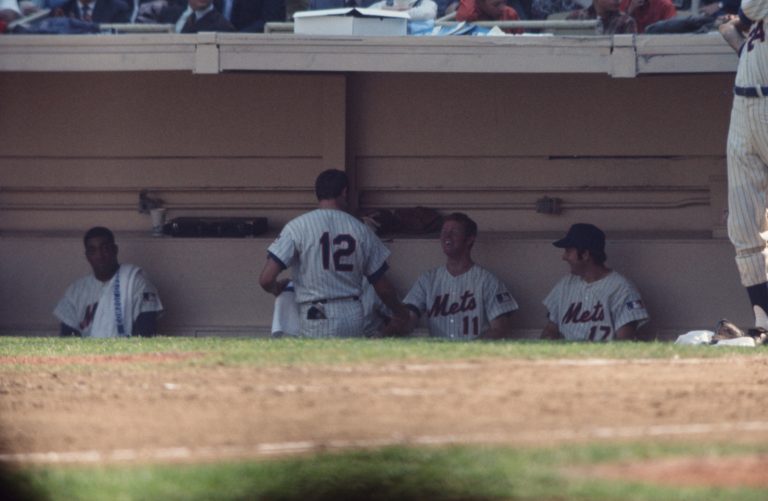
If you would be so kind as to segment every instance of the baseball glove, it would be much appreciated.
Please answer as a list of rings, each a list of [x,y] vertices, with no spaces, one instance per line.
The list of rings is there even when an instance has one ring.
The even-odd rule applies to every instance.
[[[722,319],[717,323],[711,343],[714,344],[722,340],[732,339],[746,336],[751,337],[755,340],[756,345],[764,344],[768,336],[768,330],[761,327],[757,327],[749,329],[745,332],[734,324],[726,319]]]
[[[385,209],[361,209],[358,213],[358,217],[378,235],[380,236],[392,233],[396,231],[399,223],[392,211]]]
[[[399,225],[399,230],[404,233],[415,234],[425,234],[439,232],[442,224],[442,216],[434,209],[418,206],[413,208],[398,208],[393,212],[398,221]]]

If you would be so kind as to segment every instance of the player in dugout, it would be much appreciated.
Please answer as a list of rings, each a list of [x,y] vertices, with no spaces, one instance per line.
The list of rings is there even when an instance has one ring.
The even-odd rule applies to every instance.
[[[570,266],[570,273],[561,279],[543,301],[548,311],[548,321],[541,335],[541,339],[579,341],[637,340],[637,330],[649,317],[639,292],[631,282],[615,271],[606,266],[605,233],[593,224],[578,223],[572,225],[565,237],[552,243],[556,247],[564,249],[562,258]]]
[[[299,332],[302,337],[316,338],[335,337],[359,337],[364,335],[364,307],[361,301],[363,280],[367,279],[383,302],[393,314],[389,327],[397,331],[403,329],[408,317],[407,310],[397,298],[396,291],[385,274],[388,269],[387,259],[390,252],[370,228],[346,211],[348,204],[348,177],[342,170],[330,169],[321,173],[315,180],[315,191],[318,202],[318,208],[288,222],[274,242],[269,246],[267,259],[259,279],[260,287],[278,297],[288,284],[289,278],[278,279],[279,273],[291,266],[296,301],[299,305]]]
[[[418,326],[421,316],[425,314],[430,336],[455,340],[500,339],[512,337],[511,321],[512,313],[518,309],[518,305],[504,283],[488,270],[476,264],[471,257],[471,252],[477,236],[478,225],[465,214],[456,212],[444,217],[439,240],[447,263],[421,274],[403,301],[410,310],[410,317],[407,332],[411,332]],[[393,335],[386,327],[382,334]]]
[[[103,337],[154,336],[156,332],[156,321],[163,308],[156,288],[146,277],[141,268],[130,264],[119,264],[118,259],[118,249],[112,231],[104,227],[94,227],[87,231],[83,239],[86,258],[94,273],[78,280],[68,287],[64,296],[54,309],[54,314],[60,321],[60,336]]]

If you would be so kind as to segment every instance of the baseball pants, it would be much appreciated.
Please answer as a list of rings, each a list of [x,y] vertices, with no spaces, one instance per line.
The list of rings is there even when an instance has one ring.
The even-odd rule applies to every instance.
[[[727,146],[728,174],[728,235],[736,250],[736,262],[740,275],[742,285],[748,287],[768,281],[768,251],[766,241],[768,226],[766,218],[768,179],[768,98],[754,98],[734,96]]]
[[[358,300],[346,299],[344,300],[332,300],[325,303],[303,303],[299,305],[301,336],[315,338],[338,337],[364,337],[364,312],[362,303]]]

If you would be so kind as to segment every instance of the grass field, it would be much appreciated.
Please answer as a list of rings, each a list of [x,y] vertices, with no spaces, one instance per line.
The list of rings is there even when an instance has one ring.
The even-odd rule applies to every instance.
[[[667,344],[554,344],[533,342],[453,343],[424,340],[284,340],[193,338],[97,340],[0,337],[0,480],[5,499],[58,500],[220,499],[319,500],[352,499],[689,500],[768,500],[767,484],[750,481],[749,475],[768,476],[768,349],[684,347]],[[81,461],[30,460],[25,454],[95,450],[105,453],[131,446],[148,451],[147,443],[141,441],[142,426],[158,445],[178,427],[180,433],[167,443],[212,449],[300,439],[317,444],[295,455],[187,458],[183,460]],[[661,432],[635,435],[616,433],[607,438],[593,430],[646,430],[690,424],[694,421],[725,432]],[[240,412],[239,427],[223,425],[213,433],[212,425]],[[500,440],[462,440],[479,429]],[[430,445],[419,437],[450,436],[455,438]],[[574,430],[574,437],[562,440],[551,438],[564,430]],[[352,447],[327,447],[342,436]],[[686,470],[668,467],[678,460],[691,462]],[[728,473],[735,468],[747,473],[746,481]],[[441,423],[455,408],[461,419]],[[125,381],[125,392],[115,392],[113,381]],[[750,425],[749,430],[728,426],[729,420]],[[283,417],[292,419],[284,427],[270,428]],[[351,439],[376,439],[359,448]],[[145,414],[166,416],[140,422]],[[577,394],[570,402],[562,403],[566,393]],[[388,426],[397,434],[376,434]],[[746,457],[754,471],[739,465]],[[697,468],[698,480],[685,480]],[[325,423],[316,429],[309,425],[320,419]],[[520,435],[544,439],[522,441]],[[678,408],[694,406],[687,414]]]

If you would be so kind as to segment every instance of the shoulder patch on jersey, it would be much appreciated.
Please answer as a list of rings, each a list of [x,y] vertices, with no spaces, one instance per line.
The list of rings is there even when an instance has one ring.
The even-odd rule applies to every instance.
[[[644,309],[644,305],[642,301],[643,300],[638,299],[636,300],[632,300],[627,302],[626,305],[629,309]]]
[[[496,299],[498,303],[503,303],[512,301],[512,297],[510,293],[508,292],[503,292],[496,295]]]

